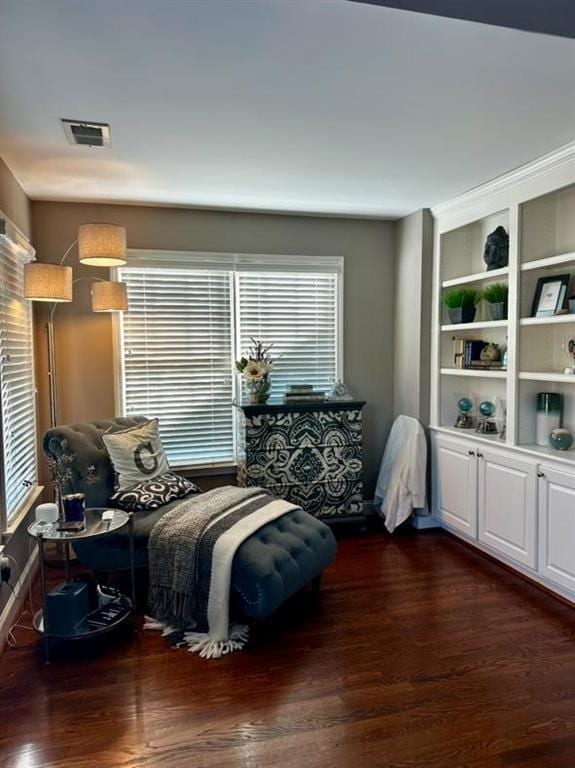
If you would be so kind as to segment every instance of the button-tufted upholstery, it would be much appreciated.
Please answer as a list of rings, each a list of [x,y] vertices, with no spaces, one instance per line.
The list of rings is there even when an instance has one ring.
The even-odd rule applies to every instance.
[[[102,438],[103,433],[121,431],[145,422],[146,417],[121,417],[106,420],[55,427],[45,433],[43,441],[43,449],[50,464],[57,462],[60,476],[65,478],[61,484],[63,493],[80,492],[86,494],[86,504],[91,507],[107,506],[114,489],[114,472]]]
[[[236,553],[232,571],[232,606],[235,612],[254,618],[264,618],[272,614],[282,602],[319,575],[335,558],[337,545],[330,527],[301,510],[294,511],[265,526],[243,543]],[[114,472],[102,440],[103,432],[125,429],[145,421],[145,417],[133,417],[62,426],[49,430],[43,440],[44,451],[52,465],[57,462],[64,493],[84,492],[89,507],[107,506],[114,489]],[[129,568],[129,542],[127,529],[96,539],[76,543],[74,547],[79,559],[87,566],[99,572]],[[134,514],[134,538],[136,567],[146,567],[148,561],[147,542],[153,525],[179,501],[175,501],[157,510]]]
[[[282,602],[319,575],[335,558],[337,545],[331,528],[302,510],[294,510],[278,520],[263,527],[241,545],[237,553],[232,570],[233,602],[238,611],[244,615],[261,618],[271,615]]]

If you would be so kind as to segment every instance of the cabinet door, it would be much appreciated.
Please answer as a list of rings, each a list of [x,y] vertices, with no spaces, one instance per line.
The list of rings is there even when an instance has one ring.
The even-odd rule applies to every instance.
[[[443,523],[472,537],[477,538],[477,462],[474,446],[464,441],[453,440],[442,436],[434,440],[434,461],[435,513]]]
[[[566,474],[547,467],[541,467],[541,475],[539,481],[539,573],[551,581],[575,593],[575,476]]]
[[[481,447],[478,451],[478,506],[479,540],[508,557],[524,565],[535,568],[536,564],[536,503],[537,475],[535,462],[517,459],[497,451],[485,450]]]

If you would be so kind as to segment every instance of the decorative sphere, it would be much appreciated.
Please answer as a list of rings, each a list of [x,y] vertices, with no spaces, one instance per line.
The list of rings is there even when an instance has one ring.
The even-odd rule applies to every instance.
[[[471,412],[473,409],[473,401],[469,398],[466,397],[459,399],[457,406],[459,410],[465,413]]]
[[[556,428],[550,433],[549,440],[552,447],[557,450],[568,450],[573,444],[573,434],[568,430],[564,428]]]
[[[482,416],[487,418],[493,416],[496,410],[495,406],[492,402],[488,401],[482,401],[479,406],[479,411]]]

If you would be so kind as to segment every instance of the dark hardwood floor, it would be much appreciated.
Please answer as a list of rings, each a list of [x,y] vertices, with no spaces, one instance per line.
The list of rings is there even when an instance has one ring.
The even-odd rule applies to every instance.
[[[341,539],[337,563],[326,573],[319,598],[302,592],[272,621],[256,630],[248,649],[220,660],[205,661],[182,650],[169,650],[160,635],[142,632],[119,640],[100,657],[43,664],[33,635],[22,630],[16,634],[23,645],[6,651],[0,663],[0,764],[12,768],[62,767],[71,768],[268,768],[355,768],[360,766],[394,768],[484,768],[488,767],[567,768],[575,767],[575,611],[445,534],[433,531],[389,536],[379,533]]]

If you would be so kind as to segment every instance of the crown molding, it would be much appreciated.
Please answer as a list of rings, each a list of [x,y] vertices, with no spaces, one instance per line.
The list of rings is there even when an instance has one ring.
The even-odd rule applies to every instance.
[[[432,215],[436,218],[454,215],[474,206],[497,194],[509,191],[525,183],[572,164],[575,172],[575,142],[571,142],[530,162],[474,188],[458,196],[431,208]]]

